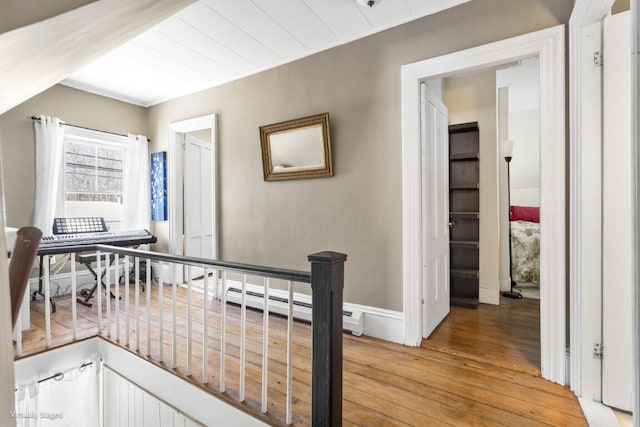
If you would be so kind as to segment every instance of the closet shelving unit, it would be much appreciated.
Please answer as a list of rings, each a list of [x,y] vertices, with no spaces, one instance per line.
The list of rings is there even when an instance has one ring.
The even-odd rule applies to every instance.
[[[479,214],[480,178],[479,171],[479,130],[477,122],[449,125],[449,163],[450,237],[450,291],[451,305],[473,308],[477,308],[479,296]]]

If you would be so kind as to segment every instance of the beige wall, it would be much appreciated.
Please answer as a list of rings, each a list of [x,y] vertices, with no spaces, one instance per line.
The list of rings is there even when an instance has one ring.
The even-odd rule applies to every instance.
[[[498,161],[499,197],[499,205],[498,209],[500,233],[499,239],[499,279],[501,291],[509,291],[511,288],[510,278],[509,247],[509,217],[508,213],[509,197],[507,181],[507,164],[501,151],[501,141],[509,140],[509,87],[499,87],[497,91],[498,101],[497,107],[498,117]]]
[[[626,11],[630,9],[630,0],[615,0],[615,1],[612,7],[612,13],[614,14]]]
[[[168,150],[168,123],[212,113],[219,114],[220,135],[221,233],[220,250],[223,259],[293,268],[308,269],[306,255],[315,251],[329,249],[347,253],[345,301],[402,310],[402,220],[400,67],[405,64],[567,22],[573,4],[572,0],[475,0],[458,7],[244,79],[152,107],[149,125],[153,151]],[[333,178],[264,183],[262,176],[258,126],[323,112],[330,112],[335,173]],[[167,247],[168,223],[156,223],[155,232]],[[488,277],[497,278],[497,268]]]
[[[480,235],[479,268],[480,302],[491,303],[497,303],[499,290],[499,218],[497,145],[497,130],[496,125],[497,117],[496,70],[491,70],[468,75],[443,79],[443,100],[448,109],[450,125],[471,122],[478,122],[480,137]]]
[[[1,0],[0,5],[0,34],[15,29],[61,14],[82,6],[96,0],[57,0],[53,1],[49,0]]]
[[[35,144],[32,115],[49,115],[58,117],[67,123],[107,131],[126,134],[130,133],[147,134],[147,109],[57,84],[50,89],[34,97],[0,116],[0,142],[1,140],[7,226],[18,227],[30,224],[33,218],[35,191]]]

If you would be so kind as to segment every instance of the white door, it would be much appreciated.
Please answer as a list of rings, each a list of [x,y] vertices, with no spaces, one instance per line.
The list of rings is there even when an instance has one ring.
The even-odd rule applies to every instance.
[[[604,20],[603,73],[604,116],[603,167],[603,261],[602,320],[603,324],[602,391],[602,401],[607,405],[628,411],[632,409],[633,368],[632,355],[632,285],[633,281],[632,262],[633,247],[632,168],[631,113],[631,51],[630,14],[626,12],[608,17]]]
[[[209,259],[213,258],[213,249],[215,240],[213,216],[213,193],[214,167],[213,145],[189,134],[185,134],[184,171],[184,255]],[[203,275],[203,268],[192,268],[192,277],[198,277]]]
[[[425,83],[421,83],[421,152],[422,184],[421,188],[422,204],[422,268],[423,338],[428,337],[449,312],[450,304],[449,272],[450,268],[449,257],[449,210],[448,189],[449,173],[448,144],[448,110],[439,98]]]

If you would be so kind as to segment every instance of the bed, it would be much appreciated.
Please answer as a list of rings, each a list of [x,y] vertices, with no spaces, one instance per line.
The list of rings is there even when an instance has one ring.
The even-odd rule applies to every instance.
[[[540,283],[540,236],[539,207],[517,206],[511,206],[511,231],[512,253],[512,271],[511,276],[513,281],[517,283]]]

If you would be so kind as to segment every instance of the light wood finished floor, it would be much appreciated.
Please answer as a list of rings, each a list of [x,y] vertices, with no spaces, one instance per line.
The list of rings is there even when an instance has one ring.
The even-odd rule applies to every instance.
[[[347,426],[438,426],[442,425],[465,426],[531,426],[535,425],[582,426],[586,423],[576,398],[568,389],[539,378],[539,302],[535,300],[503,300],[500,307],[482,305],[476,310],[453,307],[449,316],[420,348],[412,348],[363,336],[344,335],[344,375],[343,424]],[[207,385],[202,380],[203,297],[199,292],[193,292],[193,355],[191,363],[191,375],[187,376],[186,343],[187,327],[186,290],[178,286],[177,329],[179,351],[175,370],[171,370],[171,286],[164,286],[163,363],[158,362],[158,287],[152,289],[151,342],[151,361],[236,405],[239,386],[239,307],[227,304],[226,363],[226,393],[219,394],[220,304],[216,299],[208,303],[208,362]],[[283,424],[285,413],[286,373],[286,319],[270,315],[268,414],[260,414],[262,354],[262,313],[248,309],[246,339],[246,401],[239,406],[270,424]],[[294,321],[293,372],[293,424],[310,425],[310,325]],[[45,349],[43,301],[31,303],[31,329],[24,334],[23,351],[26,356]],[[54,347],[71,341],[71,301],[66,297],[57,299],[58,310],[52,317],[52,341]],[[97,330],[97,309],[95,304],[91,309],[78,304],[79,338],[94,336]],[[129,350],[136,353],[135,322],[131,316],[129,326]],[[141,322],[140,355],[146,353],[145,328]],[[126,347],[124,317],[121,313],[120,344]],[[145,294],[141,292],[141,315],[144,320]],[[115,324],[111,325],[111,340],[115,342]],[[124,313],[125,303],[123,298],[118,307]],[[132,285],[130,303],[134,302]]]

